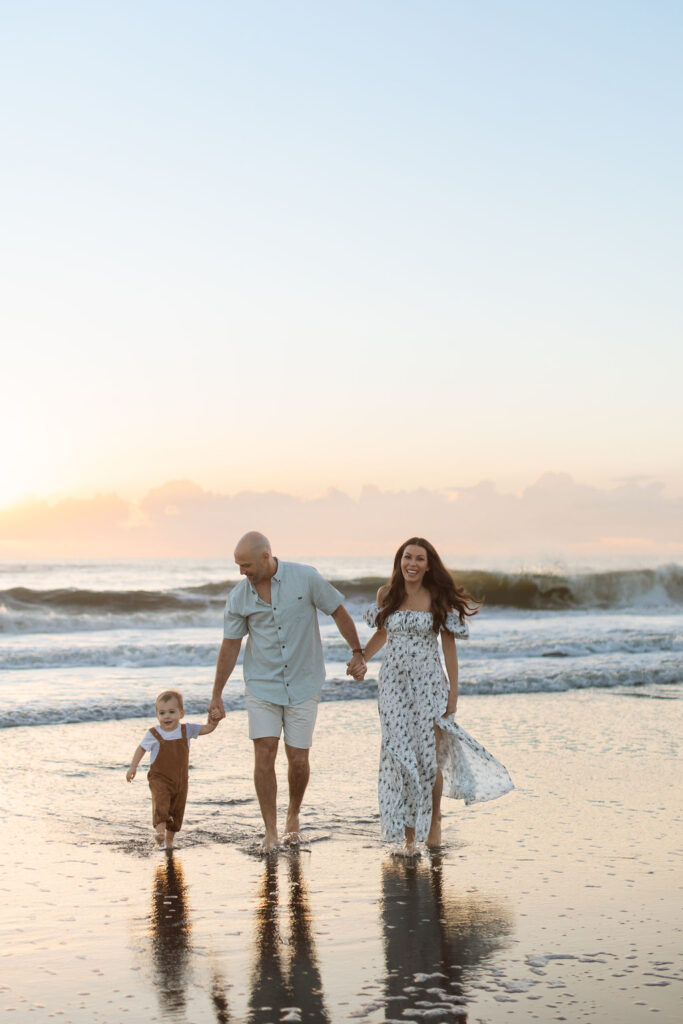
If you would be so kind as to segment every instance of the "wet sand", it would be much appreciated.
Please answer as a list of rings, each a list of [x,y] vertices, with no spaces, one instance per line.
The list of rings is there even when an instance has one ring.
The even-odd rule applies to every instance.
[[[258,813],[251,795],[250,762],[243,712],[237,712],[201,747],[194,748],[187,827],[171,857],[154,849],[147,832],[148,797],[144,775],[127,787],[123,772],[144,722],[122,722],[5,730],[0,885],[3,900],[0,1011],[4,1020],[221,1022],[465,1021],[679,1022],[682,989],[680,768],[681,702],[647,686],[630,693],[611,691],[467,698],[458,721],[507,765],[518,788],[500,801],[468,808],[445,801],[444,850],[406,863],[379,843],[374,776],[378,746],[377,714],[368,700],[321,705],[304,826],[310,840],[303,850],[262,860],[249,851],[257,837]]]

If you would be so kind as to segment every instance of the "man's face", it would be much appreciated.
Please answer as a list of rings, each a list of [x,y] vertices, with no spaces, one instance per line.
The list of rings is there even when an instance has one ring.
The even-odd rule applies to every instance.
[[[267,579],[269,575],[268,568],[269,561],[267,552],[263,552],[259,555],[250,550],[243,550],[239,548],[235,551],[235,561],[238,566],[241,575],[246,576],[253,586]]]

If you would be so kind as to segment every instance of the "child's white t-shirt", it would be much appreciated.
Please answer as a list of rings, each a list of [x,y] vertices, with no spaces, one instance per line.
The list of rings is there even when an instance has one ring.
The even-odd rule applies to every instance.
[[[197,737],[201,729],[201,724],[197,723],[181,723],[173,730],[168,732],[157,726],[157,730],[164,740],[176,740],[182,738],[182,732],[181,725],[185,724],[188,745],[188,749],[190,745],[190,740]],[[158,753],[160,744],[158,740],[153,736],[152,732],[148,730],[139,745],[150,753],[150,766],[154,761]]]

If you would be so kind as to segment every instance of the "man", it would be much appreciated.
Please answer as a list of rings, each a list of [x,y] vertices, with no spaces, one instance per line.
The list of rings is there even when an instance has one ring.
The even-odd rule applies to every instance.
[[[273,557],[268,539],[258,532],[248,532],[238,543],[233,556],[244,578],[229,594],[225,609],[224,636],[218,657],[210,710],[213,719],[226,717],[221,693],[236,664],[243,636],[248,636],[243,663],[250,739],[254,742],[254,783],[265,827],[262,851],[269,852],[278,846],[275,762],[280,736],[283,731],[288,764],[289,799],[284,838],[293,844],[299,841],[299,812],[310,775],[309,753],[325,669],[316,609],[331,615],[339,631],[352,650],[347,673],[361,680],[367,669],[354,622],[342,603],[343,595],[310,566],[280,561]]]

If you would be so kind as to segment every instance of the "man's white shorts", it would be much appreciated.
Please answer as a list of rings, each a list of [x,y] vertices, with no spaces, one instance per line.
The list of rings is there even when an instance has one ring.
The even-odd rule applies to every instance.
[[[280,705],[263,700],[246,692],[245,697],[249,723],[249,738],[253,740],[266,737],[279,737],[284,729],[284,742],[290,746],[303,749],[311,748],[314,728],[317,716],[319,698],[312,698],[294,705]]]

